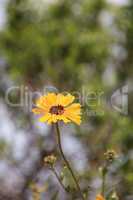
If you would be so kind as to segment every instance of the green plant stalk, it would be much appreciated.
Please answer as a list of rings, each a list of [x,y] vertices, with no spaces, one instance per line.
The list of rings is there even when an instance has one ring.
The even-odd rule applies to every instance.
[[[102,194],[104,198],[105,192],[105,175],[103,175],[102,178]]]
[[[58,143],[60,152],[65,163],[72,176],[74,181],[77,188],[77,191],[81,192],[80,193],[80,197],[81,195],[82,200],[86,200],[85,199],[80,188],[78,181],[69,163],[64,154],[61,143],[61,139],[59,127],[58,123],[56,123],[56,127],[57,135]]]
[[[63,184],[60,177],[58,175],[54,167],[51,168],[51,169],[59,182],[63,189],[67,192],[67,190]]]
[[[105,193],[106,179],[107,171],[107,167],[104,167],[102,171],[102,185],[101,192],[103,196],[104,197],[105,197]]]

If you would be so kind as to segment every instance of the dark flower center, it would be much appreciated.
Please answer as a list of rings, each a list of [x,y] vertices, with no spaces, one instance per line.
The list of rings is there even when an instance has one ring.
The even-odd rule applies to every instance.
[[[56,106],[53,106],[51,107],[49,112],[52,114],[61,115],[64,113],[64,107],[60,105]]]

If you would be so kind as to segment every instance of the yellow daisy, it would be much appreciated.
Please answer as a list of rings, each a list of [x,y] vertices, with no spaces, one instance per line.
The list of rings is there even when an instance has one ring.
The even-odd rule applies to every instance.
[[[55,123],[58,121],[62,120],[63,121],[66,123],[71,122],[71,121],[74,122],[79,125],[81,122],[81,105],[78,103],[73,103],[73,102],[75,99],[75,97],[70,94],[64,95],[59,93],[59,94],[52,93],[48,93],[47,95],[42,96],[37,100],[36,104],[36,108],[32,109],[33,113],[37,114],[41,116],[39,119],[40,122],[47,122],[48,124]]]
[[[96,197],[96,200],[105,200],[105,198],[100,194],[99,193]]]

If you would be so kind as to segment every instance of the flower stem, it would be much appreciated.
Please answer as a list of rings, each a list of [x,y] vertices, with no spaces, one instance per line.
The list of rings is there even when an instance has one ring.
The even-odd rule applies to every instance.
[[[103,190],[101,192],[104,198],[105,194],[105,184],[107,171],[107,167],[104,167],[102,171],[102,186],[101,190]]]
[[[63,189],[67,192],[67,190],[63,184],[60,177],[58,175],[54,167],[51,168],[51,169],[59,182]]]
[[[60,152],[65,163],[72,176],[74,181],[77,188],[77,191],[81,192],[80,193],[80,197],[81,195],[82,200],[86,200],[85,199],[80,188],[79,184],[75,175],[69,163],[64,154],[61,143],[61,139],[59,127],[57,122],[56,124],[57,136],[59,148]]]
[[[105,190],[105,174],[102,178],[102,194],[104,198]]]

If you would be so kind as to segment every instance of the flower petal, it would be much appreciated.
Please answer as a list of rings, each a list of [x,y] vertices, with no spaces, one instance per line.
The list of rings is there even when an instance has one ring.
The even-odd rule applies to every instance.
[[[54,113],[51,117],[52,122],[55,123],[56,123],[58,119],[56,115]]]
[[[65,107],[66,112],[68,112],[73,113],[79,115],[77,114],[81,114],[81,105],[78,103],[74,103],[71,105],[66,108]]]
[[[45,97],[44,96],[42,97],[38,99],[37,98],[36,105],[37,107],[43,109],[45,108],[46,109],[50,108],[49,107],[49,105]]]
[[[48,103],[49,107],[50,106],[56,105],[55,104],[57,100],[57,95],[54,93],[48,93],[46,97],[46,99]]]
[[[47,112],[47,110],[46,110],[43,108],[44,109],[40,108],[35,108],[31,110],[33,111],[32,112],[36,114],[43,114]]]
[[[37,107],[43,108],[44,107],[48,108],[55,104],[57,97],[57,95],[53,93],[48,93],[48,94],[43,96],[38,99],[36,103]]]
[[[58,118],[58,120],[61,120],[65,122],[66,123],[70,122],[70,120],[63,115],[59,115]]]
[[[45,114],[47,115],[42,116],[39,120],[40,122],[44,122],[48,121],[51,117],[51,114],[49,113]]]
[[[70,104],[74,101],[75,97],[69,94],[68,93],[65,97],[63,94],[58,94],[57,97],[57,104],[59,105],[66,106]]]
[[[66,112],[68,113],[64,113],[65,117],[66,117],[77,124],[80,125],[81,121],[81,119],[80,115],[75,115],[77,114]]]

